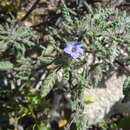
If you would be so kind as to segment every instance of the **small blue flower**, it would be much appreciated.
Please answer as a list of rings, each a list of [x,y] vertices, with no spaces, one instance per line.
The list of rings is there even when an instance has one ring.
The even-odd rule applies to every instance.
[[[82,48],[81,49],[81,45],[82,47],[81,42],[77,41],[78,42],[74,42],[70,44],[69,43],[65,49],[64,47],[64,52],[70,55],[72,55],[70,56],[74,59],[76,59],[84,54],[84,52]]]

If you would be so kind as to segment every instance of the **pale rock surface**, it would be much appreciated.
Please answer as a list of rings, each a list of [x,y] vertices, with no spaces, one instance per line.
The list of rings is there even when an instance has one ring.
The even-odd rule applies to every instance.
[[[125,103],[125,105],[122,109],[122,105],[120,101],[122,100],[124,96],[123,93],[123,86],[124,80],[125,80],[127,76],[125,75],[121,75],[119,76],[117,72],[113,72],[110,77],[105,83],[105,86],[101,88],[94,88],[88,89],[90,88],[85,89],[84,94],[84,96],[89,96],[94,98],[95,100],[96,101],[90,104],[85,104],[84,115],[85,113],[88,119],[88,123],[87,121],[88,126],[95,124],[102,119],[104,119],[105,116],[109,114],[109,115],[113,113],[109,112],[111,111],[114,105],[115,105],[115,112],[118,111],[123,111],[127,105]],[[117,107],[115,104],[118,102]],[[129,104],[130,106],[130,103]]]

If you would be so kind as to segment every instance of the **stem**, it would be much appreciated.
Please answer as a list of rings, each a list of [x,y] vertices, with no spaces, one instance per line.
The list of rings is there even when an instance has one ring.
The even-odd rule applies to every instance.
[[[32,6],[28,11],[25,16],[22,16],[24,17],[20,19],[22,20],[18,20],[15,25],[17,25],[26,20],[26,19],[32,12],[35,8],[36,6],[40,1],[41,0],[36,0]]]

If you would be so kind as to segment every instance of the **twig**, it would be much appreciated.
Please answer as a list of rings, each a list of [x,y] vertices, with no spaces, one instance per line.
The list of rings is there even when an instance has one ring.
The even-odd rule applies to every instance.
[[[124,65],[124,64],[117,60],[114,61],[123,68],[126,73],[128,73],[129,76],[130,74],[130,69]]]
[[[25,16],[24,16],[19,20],[17,21],[15,25],[17,25],[22,22],[25,21],[25,20],[32,12],[35,8],[36,6],[40,1],[41,0],[36,0],[32,6],[28,11]]]
[[[93,14],[93,11],[91,6],[85,1],[84,0],[84,4],[90,13]]]
[[[57,19],[61,18],[62,20],[63,15],[62,17],[62,13],[58,13],[60,14],[57,14],[48,20],[46,21],[44,21],[35,25],[32,25],[31,28],[35,28],[34,29],[42,25],[50,25],[52,22],[53,24],[54,25],[56,19]],[[55,25],[56,26],[58,27],[58,25]]]
[[[40,86],[41,86],[43,81],[48,73],[46,70],[45,72],[43,72],[40,76],[40,78],[39,76],[36,82],[33,86],[33,88],[36,88],[34,89],[39,90]]]

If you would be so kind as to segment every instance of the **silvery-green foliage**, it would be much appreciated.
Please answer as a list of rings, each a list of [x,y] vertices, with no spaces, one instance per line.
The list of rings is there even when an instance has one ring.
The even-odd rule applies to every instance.
[[[55,84],[56,78],[56,73],[54,72],[50,74],[49,74],[44,81],[41,87],[41,96],[43,97],[47,96],[47,95],[53,88]]]
[[[33,112],[38,109],[39,105],[41,105],[41,106],[46,103],[43,98],[42,96],[46,96],[53,87],[54,86],[56,77],[55,78],[54,73],[48,75],[44,82],[44,84],[43,80],[40,86],[41,87],[43,83],[44,87],[39,95],[38,91],[36,91],[37,82],[39,83],[38,77],[42,74],[46,67],[41,67],[41,65],[50,63],[54,58],[49,56],[48,56],[53,50],[54,49],[49,46],[46,48],[42,46],[39,45],[39,37],[33,32],[31,28],[23,26],[15,27],[15,23],[13,20],[9,20],[9,22],[8,22],[3,25],[1,23],[0,28],[0,72],[1,70],[0,77],[0,104],[3,110],[7,110],[7,109],[11,112],[7,113],[6,111],[2,113],[0,123],[4,119],[6,115],[13,118],[18,121],[23,119],[24,117],[29,116],[33,119],[35,120],[37,115]],[[9,125],[9,118],[7,118],[7,122],[5,124],[8,126],[4,126],[4,124],[1,124],[0,128],[2,129],[6,129]],[[34,51],[37,50],[36,54],[41,52],[40,56],[37,56],[33,57],[33,53],[29,53]],[[50,84],[46,83],[49,81],[47,81],[50,76],[49,83]],[[35,121],[34,126],[38,125]],[[47,105],[44,106],[48,107]]]
[[[4,62],[0,62],[0,69],[1,71],[4,70],[2,71],[7,70],[11,70],[13,68],[13,64],[11,62],[7,61],[2,61]]]
[[[112,70],[117,68],[119,65],[114,62],[120,60],[128,58],[129,47],[130,41],[130,34],[129,30],[130,26],[130,19],[124,11],[123,13],[116,9],[112,8],[100,9],[93,13],[87,14],[83,16],[78,17],[76,13],[72,10],[66,6],[65,6],[58,12],[62,14],[62,19],[59,25],[57,25],[58,29],[53,27],[48,27],[49,34],[48,38],[50,43],[46,47],[39,44],[37,35],[33,32],[31,28],[25,27],[23,26],[16,28],[13,21],[11,21],[6,25],[0,25],[0,72],[1,70],[0,79],[1,84],[0,89],[0,97],[9,99],[11,96],[13,101],[8,100],[1,106],[17,110],[14,117],[19,120],[26,116],[31,116],[35,121],[35,126],[41,125],[41,121],[38,117],[40,116],[35,111],[39,111],[43,118],[45,116],[49,120],[49,111],[43,113],[44,109],[49,109],[48,103],[44,100],[48,95],[52,91],[59,89],[67,93],[68,91],[71,95],[70,102],[72,111],[76,111],[74,114],[74,121],[78,127],[82,130],[86,128],[86,119],[82,113],[84,109],[84,105],[82,94],[86,87],[101,87],[100,83],[107,79],[107,77]],[[71,42],[78,40],[82,35],[83,37],[81,42],[85,53],[81,58],[75,60],[70,57],[65,55],[63,51],[63,47]],[[40,54],[34,57],[30,54],[30,50],[34,51],[36,48]],[[62,85],[57,87],[58,82],[61,82]],[[58,81],[58,73],[60,73],[60,80]],[[85,37],[88,41],[86,43]],[[43,111],[39,110],[40,107]],[[91,58],[87,58],[90,56],[91,54]],[[13,105],[14,102],[16,106]]]
[[[123,92],[125,97],[124,96],[123,102],[126,102],[130,100],[130,76],[127,76],[129,77],[125,80],[123,88]]]
[[[69,44],[69,42],[76,41],[82,34],[83,36],[82,43],[84,47],[84,49],[86,53],[83,57],[83,58],[76,60],[72,60],[72,62],[68,65],[70,74],[70,80],[67,80],[72,86],[77,87],[78,91],[80,88],[79,94],[86,87],[102,87],[101,83],[107,79],[111,71],[117,69],[119,65],[115,62],[117,61],[121,62],[123,58],[127,59],[129,54],[127,49],[129,48],[130,37],[129,30],[130,26],[129,21],[130,17],[128,16],[127,16],[126,12],[121,12],[117,9],[113,8],[98,9],[94,14],[88,14],[84,16],[77,17],[73,11],[64,6],[64,8],[60,10],[63,15],[63,19],[61,22],[59,26],[62,29],[58,29],[50,28],[50,35],[55,39],[59,39],[61,42],[61,44],[65,44],[63,43]],[[90,54],[92,55],[92,59],[87,59],[87,58]],[[72,104],[72,109],[77,110],[75,104],[75,108]],[[89,41],[89,43],[86,42],[84,38],[87,38]],[[74,98],[78,98],[72,94]],[[82,63],[78,65],[77,67],[77,63]],[[66,73],[66,71],[64,71],[64,76]],[[63,82],[64,80],[65,76],[64,78],[63,76]],[[82,32],[86,31],[86,33]]]
[[[83,39],[82,42],[84,45],[85,50],[91,53],[92,53],[94,58],[93,65],[85,69],[87,69],[91,70],[90,75],[85,76],[89,77],[93,71],[91,71],[92,67],[94,66],[94,70],[98,67],[102,71],[98,71],[98,72],[99,73],[95,74],[95,81],[97,82],[95,85],[99,82],[97,81],[101,81],[103,73],[104,73],[116,67],[114,64],[116,58],[116,60],[121,57],[122,53],[122,48],[119,46],[123,45],[125,47],[129,45],[130,44],[125,44],[129,42],[129,37],[126,38],[126,34],[129,35],[128,26],[129,28],[128,18],[125,12],[121,13],[117,9],[111,8],[101,9],[97,10],[95,14],[94,15],[90,14],[87,15],[82,18],[78,18],[75,16],[73,16],[72,12],[65,6],[61,12],[63,12],[63,19],[64,19],[60,24],[61,28],[65,31],[58,30],[51,28],[51,35],[56,38],[60,39],[60,40],[65,42],[68,41],[68,42],[77,40],[79,36],[83,34],[81,33],[86,30],[86,34],[83,36],[88,38],[88,36],[91,38],[90,43],[88,44],[87,45]],[[85,62],[89,62],[88,61],[85,57],[84,60]],[[96,78],[99,74],[100,79]],[[105,71],[105,65],[107,69]],[[121,31],[117,31],[117,29],[119,30]],[[85,54],[89,55],[89,53]]]

